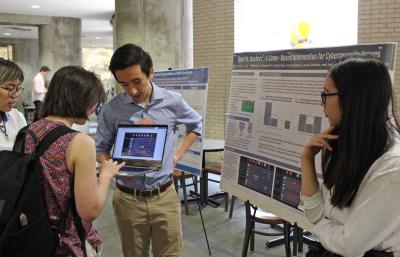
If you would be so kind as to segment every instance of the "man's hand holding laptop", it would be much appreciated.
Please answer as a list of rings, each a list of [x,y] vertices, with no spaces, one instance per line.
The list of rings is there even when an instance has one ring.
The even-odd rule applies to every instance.
[[[145,119],[139,120],[134,122],[134,124],[143,125],[152,125],[153,123],[152,119],[151,118],[147,118]]]

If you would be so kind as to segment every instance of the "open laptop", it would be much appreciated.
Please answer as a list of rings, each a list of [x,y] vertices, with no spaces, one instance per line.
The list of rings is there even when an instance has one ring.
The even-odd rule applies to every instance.
[[[167,125],[141,125],[134,124],[130,125],[121,125],[118,127],[112,156],[113,160],[120,162],[125,162],[125,166],[120,170],[119,175],[125,175],[132,176],[154,171],[160,169],[162,165],[164,151],[166,142],[168,127]]]

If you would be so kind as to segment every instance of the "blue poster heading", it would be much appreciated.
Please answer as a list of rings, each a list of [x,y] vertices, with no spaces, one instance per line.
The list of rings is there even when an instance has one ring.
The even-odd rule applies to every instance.
[[[209,67],[205,68],[200,68],[192,69],[178,70],[156,71],[153,79],[154,83],[165,86],[168,86],[168,84],[177,85],[177,84],[181,85],[185,85],[185,84],[193,86],[193,84],[208,84],[208,73]]]

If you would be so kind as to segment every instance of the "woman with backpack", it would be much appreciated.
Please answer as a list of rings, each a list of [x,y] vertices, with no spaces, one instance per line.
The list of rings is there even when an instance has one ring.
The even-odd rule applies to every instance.
[[[10,61],[0,58],[0,150],[11,150],[18,132],[22,127],[26,126],[26,121],[22,113],[15,109],[16,101],[23,91],[24,89],[21,85],[24,79],[24,76],[22,71],[18,65]]]
[[[124,164],[119,164],[112,160],[106,161],[101,164],[98,178],[96,174],[96,158],[94,141],[88,135],[71,130],[71,132],[59,137],[39,158],[42,167],[41,180],[50,224],[59,236],[60,244],[56,252],[56,256],[100,256],[100,250],[101,242],[97,233],[90,223],[99,215],[106,202],[108,189],[113,177]],[[73,123],[80,125],[84,124],[96,108],[97,104],[104,100],[105,94],[102,84],[95,74],[77,66],[67,66],[58,70],[54,75],[50,83],[40,114],[41,119],[31,124],[28,129],[25,140],[25,153],[33,152],[38,142],[51,131],[60,126],[71,127]],[[81,220],[83,225],[83,237],[79,231]]]
[[[350,58],[339,62],[333,66],[326,77],[325,84],[321,96],[324,112],[331,126],[327,129],[313,136],[305,146],[301,158],[302,182],[302,198],[306,214],[311,222],[315,224],[312,232],[321,244],[311,245],[306,256],[328,256],[363,257],[393,256],[393,252],[400,251],[400,204],[397,199],[400,194],[400,149],[399,126],[393,110],[393,90],[390,75],[385,65],[379,61],[371,59]],[[318,183],[315,166],[315,155],[322,150],[322,169],[323,183]]]

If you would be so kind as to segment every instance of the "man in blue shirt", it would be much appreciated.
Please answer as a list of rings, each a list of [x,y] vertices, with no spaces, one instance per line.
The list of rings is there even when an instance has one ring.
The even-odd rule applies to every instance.
[[[194,141],[202,132],[202,117],[189,106],[179,94],[160,88],[152,82],[154,71],[152,60],[149,54],[139,47],[133,44],[126,44],[117,49],[111,59],[109,68],[124,91],[113,98],[102,109],[98,117],[98,125],[96,139],[97,160],[100,164],[104,160],[111,159],[110,151],[114,143],[117,129],[119,124],[153,124],[168,125],[168,132],[162,167],[160,170],[130,177],[124,176],[117,177],[117,184],[113,199],[113,205],[125,257],[145,257],[149,255],[149,245],[151,240],[153,256],[157,257],[166,256],[180,256],[182,240],[180,200],[175,192],[172,181],[172,176],[175,165]],[[178,124],[186,124],[187,133],[179,146],[174,151],[175,141],[174,133]]]

